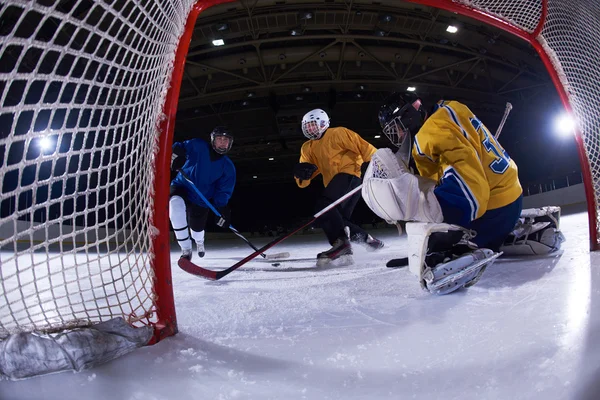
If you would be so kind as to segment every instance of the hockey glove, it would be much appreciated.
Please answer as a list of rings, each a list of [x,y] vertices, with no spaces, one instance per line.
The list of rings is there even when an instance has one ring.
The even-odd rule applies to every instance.
[[[312,176],[318,168],[316,165],[309,163],[298,163],[294,168],[294,176],[300,180],[310,180]]]
[[[171,171],[176,172],[178,172],[185,164],[187,157],[186,153],[185,148],[181,147],[176,147],[173,151],[171,161]]]
[[[223,207],[218,207],[217,209],[221,215],[217,221],[216,223],[219,227],[224,228],[224,229],[229,228],[231,219],[231,212],[228,206],[221,206]]]

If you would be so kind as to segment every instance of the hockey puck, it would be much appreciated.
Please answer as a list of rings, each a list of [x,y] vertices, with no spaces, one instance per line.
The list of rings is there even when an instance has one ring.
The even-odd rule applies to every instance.
[[[271,265],[275,267],[277,267],[281,265],[280,263],[272,263]]]
[[[386,263],[386,267],[391,268],[396,268],[408,266],[409,262],[408,257],[404,257],[404,258],[393,259],[389,261]]]

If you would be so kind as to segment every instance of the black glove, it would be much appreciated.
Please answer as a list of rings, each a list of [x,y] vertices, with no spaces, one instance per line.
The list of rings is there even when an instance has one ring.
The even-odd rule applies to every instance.
[[[370,163],[371,162],[364,162],[361,166],[361,179],[364,179],[365,174],[368,167]]]
[[[221,217],[217,220],[216,224],[220,227],[225,229],[229,228],[231,219],[231,212],[228,206],[221,206],[223,207],[218,207],[217,209],[221,215]]]
[[[178,172],[184,165],[186,161],[187,157],[185,149],[182,147],[178,147],[173,150],[171,161],[171,171],[176,172]]]
[[[294,168],[294,176],[300,180],[310,180],[310,179],[314,173],[318,168],[316,165],[309,163],[298,163]]]

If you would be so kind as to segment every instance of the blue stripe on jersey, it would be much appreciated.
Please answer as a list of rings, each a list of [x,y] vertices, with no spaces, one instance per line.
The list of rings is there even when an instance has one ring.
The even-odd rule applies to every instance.
[[[454,122],[461,130],[465,138],[469,138],[466,132],[460,123],[453,109],[447,105],[445,105],[442,103],[441,107],[445,109],[447,111]]]
[[[421,149],[420,145],[419,145],[417,136],[416,135],[414,139],[415,143],[415,147],[418,155],[425,157],[433,162],[433,159],[428,155],[423,153],[423,152]]]
[[[465,181],[452,167],[448,167],[445,171],[439,185],[435,188],[434,192],[441,206],[444,216],[444,222],[465,226],[476,218],[479,207],[479,205],[475,197]]]

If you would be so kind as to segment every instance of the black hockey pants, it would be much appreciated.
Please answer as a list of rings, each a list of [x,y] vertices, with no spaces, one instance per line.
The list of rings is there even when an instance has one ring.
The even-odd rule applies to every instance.
[[[335,240],[341,237],[345,237],[344,227],[349,226],[351,236],[357,233],[366,233],[361,227],[349,220],[361,195],[359,191],[351,197],[319,218],[318,224],[324,231],[330,244],[334,244]],[[361,184],[361,179],[352,175],[344,173],[335,175],[323,192],[316,205],[317,211],[321,210],[334,202],[347,193]]]

